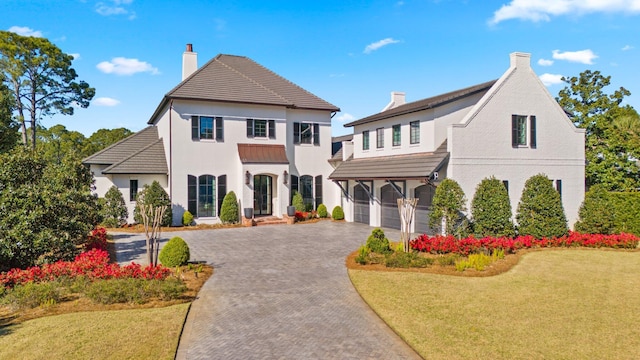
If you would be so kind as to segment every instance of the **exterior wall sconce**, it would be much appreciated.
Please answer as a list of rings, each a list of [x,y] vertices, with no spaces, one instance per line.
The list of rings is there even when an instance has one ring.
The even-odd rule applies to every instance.
[[[288,177],[289,175],[287,171],[285,170],[284,169],[283,176],[283,184],[286,185],[288,184]]]
[[[250,184],[251,176],[250,172],[248,171],[246,171],[245,176],[245,184],[248,185]]]

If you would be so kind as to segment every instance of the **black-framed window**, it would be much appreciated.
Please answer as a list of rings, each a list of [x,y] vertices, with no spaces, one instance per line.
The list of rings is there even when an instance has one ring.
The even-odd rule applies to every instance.
[[[193,175],[188,175],[188,193],[187,210],[195,217],[217,217],[217,209],[221,208],[221,204],[223,199],[226,194],[226,175],[218,176],[217,181],[215,176],[206,174],[197,177]],[[218,186],[216,192],[216,184]]]
[[[224,140],[223,119],[222,117],[200,116],[195,116],[195,115],[191,117],[192,125],[192,133],[191,135],[193,140],[208,139],[220,141]]]
[[[555,185],[556,189],[560,196],[562,196],[562,180],[560,179],[556,179],[555,181]]]
[[[376,144],[377,148],[384,148],[384,128],[380,128],[376,129]]]
[[[303,201],[307,210],[313,209],[314,196],[313,191],[313,177],[309,175],[304,175],[300,177],[300,192],[303,198]]]
[[[509,192],[509,181],[507,180],[502,180],[502,182],[507,192],[508,195]]]
[[[257,119],[247,119],[247,137],[252,138],[254,137],[276,139],[275,120]]]
[[[290,204],[292,204],[293,197],[295,194],[295,193],[299,192],[299,177],[295,175],[291,174],[290,177],[291,190],[290,195]]]
[[[420,142],[420,121],[414,121],[410,122],[410,144],[419,144]]]
[[[370,140],[369,131],[367,130],[362,132],[362,149],[365,150],[369,150],[370,144]]]
[[[294,144],[309,144],[320,145],[320,129],[318,123],[294,122]]]
[[[315,177],[315,206],[316,210],[318,206],[323,203],[323,200],[322,177],[323,176],[319,175]]]
[[[138,180],[136,179],[130,179],[130,187],[129,185],[130,191],[130,201],[136,201],[138,190]]]
[[[401,144],[401,125],[397,124],[399,125],[393,125],[392,130],[392,146],[400,146]]]
[[[536,116],[516,115],[512,115],[512,147],[526,147],[535,148],[537,147],[536,122]]]

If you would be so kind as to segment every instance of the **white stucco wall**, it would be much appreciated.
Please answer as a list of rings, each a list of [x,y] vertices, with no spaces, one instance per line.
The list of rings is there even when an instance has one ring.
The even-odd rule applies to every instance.
[[[290,183],[284,184],[283,174],[285,170],[292,175],[323,176],[323,201],[329,209],[339,203],[338,187],[326,178],[333,169],[327,161],[331,156],[331,120],[329,111],[295,110],[277,106],[264,106],[175,100],[171,112],[163,112],[157,122],[159,134],[163,139],[171,174],[170,189],[173,203],[174,223],[180,224],[182,213],[188,208],[187,175],[199,176],[206,174],[216,176],[227,175],[227,192],[234,191],[239,199],[241,208],[253,207],[253,176],[260,174],[273,176],[273,216],[281,216],[286,213],[286,206],[289,205]],[[237,143],[249,144],[284,145],[290,164],[241,164],[238,154]],[[191,115],[223,117],[224,141],[191,139]],[[320,124],[320,146],[307,144],[293,145],[293,122],[311,122]],[[248,138],[246,134],[246,118],[275,120],[276,138]],[[197,218],[196,222],[207,223],[219,222],[218,216],[210,218]],[[250,184],[245,184],[245,175],[248,170],[251,175]],[[169,116],[172,120],[169,128]]]
[[[540,173],[546,174],[551,180],[562,179],[562,200],[569,225],[573,226],[578,216],[578,210],[584,196],[584,130],[576,129],[542,83],[531,69],[526,56],[513,59],[512,66],[494,87],[497,91],[487,93],[462,122],[449,127],[448,144],[450,154],[448,177],[455,179],[461,186],[470,202],[479,183],[482,179],[490,176],[509,181],[509,193],[514,217],[526,179]],[[536,116],[537,148],[525,147],[512,148],[511,121],[511,114],[519,115]],[[530,130],[527,124],[527,136],[530,136]]]

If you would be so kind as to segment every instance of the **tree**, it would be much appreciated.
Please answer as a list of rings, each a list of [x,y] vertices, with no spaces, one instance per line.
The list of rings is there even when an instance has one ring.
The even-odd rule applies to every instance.
[[[478,236],[507,237],[513,237],[515,234],[514,226],[511,220],[512,212],[509,196],[503,183],[494,177],[490,177],[482,180],[477,187],[471,205],[471,209],[474,225],[474,231]]]
[[[114,185],[106,192],[105,196],[102,200],[101,211],[103,219],[102,224],[108,227],[114,228],[126,224],[128,215],[128,211],[121,191]]]
[[[536,238],[551,237],[558,237],[566,235],[568,231],[566,216],[563,209],[560,194],[553,188],[551,180],[545,174],[538,174],[530,178],[525,182],[525,186],[518,206],[516,218],[519,235],[531,235]]]
[[[237,223],[239,215],[239,210],[237,198],[234,192],[230,191],[224,196],[220,211],[220,219],[224,224],[233,223]]]
[[[27,146],[27,125],[26,112],[29,117],[32,149],[35,150],[37,121],[43,116],[49,116],[57,113],[65,115],[73,115],[75,107],[87,108],[95,93],[95,89],[90,87],[85,81],[76,82],[77,72],[71,67],[73,56],[64,53],[47,39],[20,35],[6,31],[0,31],[0,72],[3,76],[4,81],[12,92],[15,102],[15,109],[21,127],[23,144]]]
[[[81,132],[67,130],[64,125],[58,124],[47,129],[38,125],[37,134],[38,142],[36,148],[37,152],[43,156],[47,160],[52,162],[59,163],[66,157],[82,160],[82,149],[84,148],[86,140],[85,136]]]
[[[120,127],[122,128],[110,129],[100,129],[93,133],[84,143],[82,151],[82,157],[87,157],[129,136],[133,134],[133,131]]]
[[[12,149],[17,144],[19,136],[18,127],[12,118],[12,114],[14,101],[11,93],[7,87],[0,81],[0,153],[4,153]]]
[[[629,96],[630,92],[622,87],[610,94],[604,93],[604,88],[610,85],[610,76],[604,76],[598,71],[585,70],[579,77],[562,78],[568,85],[560,91],[557,100],[562,107],[571,114],[575,125],[586,130],[585,153],[587,163],[585,170],[587,185],[602,184],[609,190],[637,190],[640,186],[640,169],[634,160],[640,158],[640,115],[630,106],[620,106],[625,96]]]
[[[167,206],[166,210],[163,215],[161,222],[161,226],[171,226],[172,222],[172,215],[171,202],[167,193],[157,181],[153,181],[151,185],[145,184],[142,190],[138,192],[136,200],[138,205],[151,205],[154,207]],[[134,221],[137,223],[142,223],[143,219],[140,210],[140,206],[136,206],[134,210]]]
[[[437,187],[432,202],[433,210],[430,217],[429,223],[431,228],[436,229],[440,229],[447,234],[454,234],[457,225],[464,221],[464,216],[462,212],[466,211],[466,198],[462,189],[456,181],[452,179],[444,179]]]
[[[616,232],[615,225],[615,210],[614,205],[610,197],[609,193],[603,185],[593,185],[585,195],[585,198],[579,210],[579,219],[575,226],[575,230],[579,232],[593,234],[611,234]]]
[[[61,164],[52,164],[36,154],[29,154],[19,148],[0,157],[0,271],[15,267],[23,268],[47,262],[73,259],[89,233],[100,220],[96,197],[90,194],[93,179],[89,170],[78,161],[66,159]]]

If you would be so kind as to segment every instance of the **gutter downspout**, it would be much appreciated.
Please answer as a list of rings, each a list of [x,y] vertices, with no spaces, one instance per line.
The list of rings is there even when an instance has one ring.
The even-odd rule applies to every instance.
[[[172,197],[172,187],[173,183],[172,178],[172,109],[173,99],[171,99],[169,107],[169,193],[170,203],[173,204]]]

